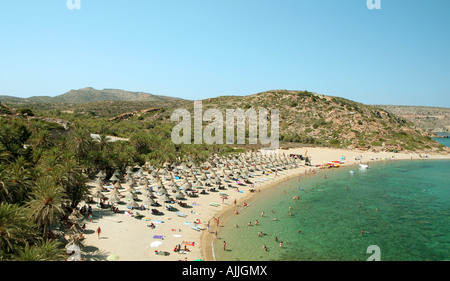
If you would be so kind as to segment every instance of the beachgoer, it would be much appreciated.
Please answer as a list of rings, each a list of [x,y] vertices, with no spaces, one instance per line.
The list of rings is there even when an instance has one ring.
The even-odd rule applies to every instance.
[[[262,218],[264,216],[264,212],[262,212],[261,215]]]
[[[226,242],[224,240],[223,245],[223,249],[226,250]]]
[[[100,225],[97,229],[98,239],[100,236],[101,230]]]

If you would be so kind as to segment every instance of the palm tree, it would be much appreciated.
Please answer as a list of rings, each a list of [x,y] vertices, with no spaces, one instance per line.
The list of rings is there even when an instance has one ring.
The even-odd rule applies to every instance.
[[[78,162],[79,163],[80,163],[81,157],[85,156],[91,149],[93,144],[92,139],[89,132],[85,130],[78,128],[72,133],[69,140],[68,141],[68,146],[71,151],[77,156]]]
[[[42,177],[36,180],[36,185],[30,195],[30,199],[26,205],[29,211],[29,218],[37,225],[42,228],[44,237],[45,237],[50,226],[58,221],[65,213],[64,207],[67,201],[66,196],[61,187],[57,185],[53,179],[49,177]]]
[[[33,134],[30,139],[32,144],[34,148],[48,148],[52,146],[53,146],[53,141],[51,140],[51,136],[48,130],[43,129]]]
[[[0,201],[5,202],[13,203],[22,201],[25,197],[26,193],[30,190],[31,180],[29,170],[22,166],[23,164],[21,156],[13,162],[7,164],[0,164]]]
[[[98,140],[97,145],[100,151],[103,152],[105,150],[109,149],[110,146],[110,142],[108,140],[107,135],[103,133],[103,134],[100,135]]]
[[[25,247],[18,249],[17,253],[14,255],[13,260],[20,261],[63,261],[65,258],[65,253],[64,249],[60,247],[62,244],[56,241],[44,240],[40,240],[36,243],[31,245],[27,242]]]
[[[9,204],[4,202],[0,204],[0,260],[8,259],[8,255],[9,256],[14,253],[14,250],[24,244],[28,241],[33,241],[35,237],[35,232],[32,225],[27,218],[25,209],[16,204]]]

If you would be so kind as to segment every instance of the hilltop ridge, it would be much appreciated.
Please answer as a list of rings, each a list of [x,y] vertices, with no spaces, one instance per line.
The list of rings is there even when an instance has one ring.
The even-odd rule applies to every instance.
[[[202,102],[204,111],[210,108],[217,108],[225,114],[225,110],[241,108],[245,110],[251,108],[256,110],[260,108],[280,110],[280,143],[320,146],[378,151],[388,151],[441,152],[447,149],[431,138],[436,136],[433,132],[421,128],[403,116],[395,114],[391,111],[381,106],[367,105],[339,97],[329,96],[307,91],[287,90],[271,90],[244,96],[225,96],[203,99]],[[140,92],[132,92],[112,89],[96,90],[92,88],[85,88],[70,91],[52,100],[71,101],[71,103],[62,102],[46,103],[25,103],[12,105],[28,107],[40,115],[65,119],[71,122],[78,122],[92,133],[106,132],[111,135],[129,137],[138,131],[149,131],[160,124],[170,126],[176,125],[169,118],[175,108],[185,108],[193,112],[193,102],[188,100],[152,95]],[[104,100],[99,101],[95,99],[97,94]],[[85,103],[84,100],[95,101]]]
[[[91,87],[86,87],[81,89],[75,90],[73,89],[63,94],[54,97],[44,96],[36,96],[27,98],[23,98],[8,96],[0,96],[0,101],[11,103],[59,103],[80,104],[107,101],[153,101],[176,100],[182,100],[178,98],[160,95],[155,95],[143,92],[136,92],[117,89],[108,89],[98,90]]]

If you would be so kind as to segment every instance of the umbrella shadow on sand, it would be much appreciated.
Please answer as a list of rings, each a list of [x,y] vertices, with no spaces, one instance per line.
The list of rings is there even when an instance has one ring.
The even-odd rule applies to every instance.
[[[103,251],[98,248],[94,246],[85,246],[83,249],[82,253],[86,259],[86,260],[91,261],[105,261],[109,254],[107,252]]]

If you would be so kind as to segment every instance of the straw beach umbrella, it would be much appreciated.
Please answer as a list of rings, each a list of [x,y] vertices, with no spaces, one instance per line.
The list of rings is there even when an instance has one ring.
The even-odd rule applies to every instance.
[[[127,207],[132,208],[136,208],[140,206],[135,202],[136,201],[132,198],[127,199],[129,200],[126,205]]]
[[[144,200],[143,201],[144,205],[146,205],[148,207],[156,203],[154,199],[148,196],[145,196]]]
[[[79,220],[84,218],[82,214],[76,209],[73,209],[71,213],[68,218],[74,222],[78,221]]]
[[[121,202],[119,197],[116,195],[114,194],[110,196],[108,201],[113,204],[118,203],[120,203]]]
[[[79,234],[83,233],[83,230],[78,223],[76,223],[72,225],[69,230],[72,234]]]

